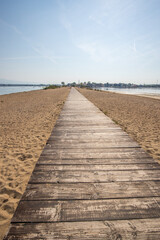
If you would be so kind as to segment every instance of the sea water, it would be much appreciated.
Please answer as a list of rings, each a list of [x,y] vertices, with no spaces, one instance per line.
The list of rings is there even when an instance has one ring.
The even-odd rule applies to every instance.
[[[99,88],[99,90],[110,91],[119,93],[128,94],[143,95],[143,94],[148,95],[146,94],[151,95],[159,95],[160,97],[160,88]]]
[[[39,90],[44,88],[40,86],[7,86],[3,87],[5,86],[0,86],[0,95],[9,94],[11,93],[24,92],[26,91]]]

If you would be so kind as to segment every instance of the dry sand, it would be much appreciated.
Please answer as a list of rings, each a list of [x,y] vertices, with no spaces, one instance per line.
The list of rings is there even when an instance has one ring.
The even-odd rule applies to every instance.
[[[27,184],[36,162],[37,161],[46,142],[50,135],[57,118],[60,112],[64,102],[69,92],[69,88],[59,88],[61,89],[47,90],[42,90],[4,95],[0,96],[0,207],[0,239],[2,239],[8,227],[10,220],[23,193]]]
[[[145,97],[133,95],[113,93],[104,91],[99,91],[83,89],[77,89],[92,102],[108,116],[118,124],[135,140],[139,143],[141,147],[145,150],[154,158],[160,162],[160,99],[156,99],[149,97]]]

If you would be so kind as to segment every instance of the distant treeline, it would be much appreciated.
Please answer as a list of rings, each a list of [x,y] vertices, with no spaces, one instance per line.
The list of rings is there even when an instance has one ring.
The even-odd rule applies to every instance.
[[[64,83],[66,82],[61,82],[61,84],[4,84],[0,83],[0,87],[16,87],[23,86],[30,87],[28,86],[35,87],[44,87],[44,89],[52,89],[60,87],[72,87],[89,88],[93,88],[91,89],[100,88],[160,88],[160,84],[142,84],[124,83],[102,83],[88,82],[78,83],[74,82],[66,84]]]
[[[90,82],[78,83],[78,84],[74,82],[72,83],[68,83],[67,85],[63,84],[61,85],[78,87],[84,88],[82,87],[89,88],[160,88],[160,84],[141,84],[137,85],[139,84],[125,83],[100,83]]]

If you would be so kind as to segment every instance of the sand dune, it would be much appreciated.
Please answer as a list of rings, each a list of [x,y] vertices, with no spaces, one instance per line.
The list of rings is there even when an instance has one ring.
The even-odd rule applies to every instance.
[[[10,220],[14,212],[18,202],[24,191],[36,162],[51,132],[65,100],[69,92],[69,88],[59,88],[61,89],[49,90],[42,90],[4,95],[0,96],[0,207],[0,239],[2,239],[4,234],[6,231]]]
[[[79,89],[79,91],[99,108],[108,116],[112,119],[118,124],[134,139],[154,158],[160,162],[160,99],[155,99],[150,97],[138,96],[134,95],[113,93],[104,91],[99,91],[83,89]]]

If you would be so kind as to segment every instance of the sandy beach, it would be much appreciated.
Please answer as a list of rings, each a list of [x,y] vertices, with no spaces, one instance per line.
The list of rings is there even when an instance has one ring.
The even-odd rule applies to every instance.
[[[0,206],[0,239],[2,239],[9,225],[10,220],[23,193],[27,184],[36,162],[37,161],[46,142],[49,137],[67,96],[69,92],[69,88],[59,88],[52,90],[41,90],[3,95],[0,96],[0,153]]]
[[[77,89],[92,102],[108,116],[118,124],[122,127],[122,129],[128,133],[131,137],[139,143],[142,148],[146,151],[156,160],[160,162],[160,99],[156,97],[156,98],[146,96],[139,96],[126,94],[122,94],[104,91],[99,91],[83,89]]]
[[[0,96],[0,151],[1,155],[0,164],[0,206],[0,239],[2,239],[9,225],[10,220],[23,193],[27,184],[36,162],[37,161],[46,142],[49,137],[58,116],[63,106],[63,104],[69,92],[69,88],[59,88],[61,89],[49,90],[42,90],[4,95]],[[79,89],[79,91],[119,125],[134,139],[156,160],[160,162],[160,99],[156,99],[149,97],[131,95],[114,93],[102,91],[98,91],[83,89]]]

